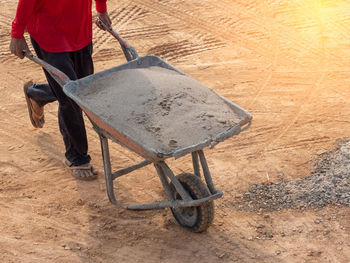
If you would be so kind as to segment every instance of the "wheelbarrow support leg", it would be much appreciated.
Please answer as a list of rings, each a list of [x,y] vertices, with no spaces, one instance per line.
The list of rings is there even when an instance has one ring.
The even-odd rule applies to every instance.
[[[202,167],[205,180],[209,189],[212,195],[213,194],[217,193],[217,191],[213,183],[213,182],[205,156],[203,150],[199,150],[198,152],[200,160]]]
[[[208,201],[216,199],[222,196],[222,191],[216,191],[213,195],[196,200],[193,200],[165,162],[161,161],[154,163],[156,169],[162,184],[168,197],[168,201],[165,201],[141,204],[122,204],[117,201],[114,191],[114,185],[113,181],[119,177],[147,165],[152,162],[146,160],[140,163],[118,171],[112,174],[108,142],[107,137],[98,131],[98,133],[100,138],[102,153],[104,168],[104,173],[108,197],[111,203],[119,207],[132,210],[138,210],[161,209],[171,207],[171,208],[199,206]],[[210,177],[208,168],[203,168],[205,178]],[[174,190],[181,196],[182,200],[175,200]],[[173,185],[174,189],[170,187],[169,178]],[[201,154],[199,154],[201,162],[202,162]]]
[[[116,199],[113,188],[113,180],[111,167],[110,156],[109,152],[108,139],[102,135],[100,133],[99,135],[101,144],[101,148],[103,160],[104,168],[104,172],[106,184],[107,192],[109,199],[112,203],[118,206],[120,206],[119,202]]]
[[[192,159],[194,171],[194,174],[199,177],[201,177],[200,168],[199,163],[198,154],[195,150],[195,152],[192,152]]]
[[[159,164],[158,163],[154,163],[154,165],[156,169],[158,175],[165,191],[168,199],[170,201],[174,201],[174,199],[172,191],[170,188],[169,183],[169,181],[163,170]]]

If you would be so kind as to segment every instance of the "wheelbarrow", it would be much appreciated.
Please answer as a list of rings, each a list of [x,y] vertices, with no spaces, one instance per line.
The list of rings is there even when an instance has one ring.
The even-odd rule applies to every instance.
[[[145,210],[170,208],[175,219],[181,226],[194,232],[201,232],[206,230],[212,222],[214,217],[214,209],[213,200],[222,197],[222,192],[215,188],[203,150],[206,147],[213,148],[216,144],[242,132],[250,126],[252,119],[251,114],[234,103],[206,87],[158,57],[154,56],[147,56],[139,57],[135,49],[115,31],[102,24],[109,33],[118,40],[128,62],[78,80],[72,81],[62,72],[37,57],[26,54],[27,57],[47,70],[50,74],[62,87],[66,95],[75,101],[85,113],[91,122],[100,139],[101,145],[107,194],[111,203],[119,207],[132,210]],[[150,164],[154,166],[168,200],[149,203],[133,204],[122,204],[117,200],[114,190],[114,181],[118,178]],[[123,169],[113,172],[111,167],[110,154],[108,140],[114,141],[143,157],[143,161]],[[179,158],[191,153],[193,171],[175,175],[166,162],[167,158]],[[185,105],[179,103],[175,105],[184,117],[183,123],[171,123],[172,119],[176,119],[177,115],[171,116],[171,110],[177,99],[182,99]],[[162,97],[163,85],[174,92],[172,100],[169,94]],[[214,116],[221,110],[227,119],[216,121]],[[163,119],[164,124],[157,127],[150,125],[159,119]],[[208,107],[204,113],[196,113],[201,106]],[[196,123],[192,125],[191,121],[194,114]],[[161,133],[162,129],[169,132],[165,135]],[[135,108],[140,108],[141,112],[135,112]],[[147,90],[142,94],[138,94],[143,89]],[[208,97],[202,98],[203,93]],[[209,127],[207,121],[211,121]]]

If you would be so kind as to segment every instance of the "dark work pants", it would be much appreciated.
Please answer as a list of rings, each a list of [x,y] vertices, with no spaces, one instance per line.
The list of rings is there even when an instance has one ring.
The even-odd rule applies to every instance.
[[[51,76],[45,69],[44,71],[48,84],[34,85],[28,88],[28,96],[42,106],[57,99],[59,104],[58,111],[58,119],[60,131],[62,135],[66,150],[65,157],[75,166],[91,162],[91,157],[87,154],[88,150],[88,146],[86,133],[82,111],[79,106],[64,93],[62,88]],[[72,52],[52,53],[41,49],[34,39],[31,39],[33,47],[38,57],[65,73],[71,80],[79,79],[87,76],[93,74],[92,47],[92,43],[80,50]]]

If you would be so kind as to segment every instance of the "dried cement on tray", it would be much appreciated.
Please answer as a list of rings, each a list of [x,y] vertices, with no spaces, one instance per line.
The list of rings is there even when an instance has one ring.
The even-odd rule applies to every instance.
[[[220,98],[212,91],[195,80],[189,77],[170,70],[159,67],[152,67],[148,68],[130,69],[114,72],[102,77],[76,95],[82,99],[99,117],[119,131],[126,135],[135,142],[140,143],[163,153],[169,153],[204,141],[209,138],[215,137],[241,121],[240,117]]]

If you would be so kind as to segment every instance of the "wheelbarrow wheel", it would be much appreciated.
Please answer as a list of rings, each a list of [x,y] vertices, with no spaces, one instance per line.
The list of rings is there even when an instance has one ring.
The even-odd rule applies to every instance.
[[[203,232],[209,227],[213,220],[214,216],[214,210],[213,201],[208,201],[199,206],[176,208],[171,208],[174,217],[179,224],[183,227],[193,232]],[[199,199],[206,197],[210,195],[209,190],[199,177],[189,173],[183,173],[176,176],[184,188],[194,200]],[[177,192],[171,183],[171,186],[174,190],[174,198],[177,200],[182,200],[181,196]]]

